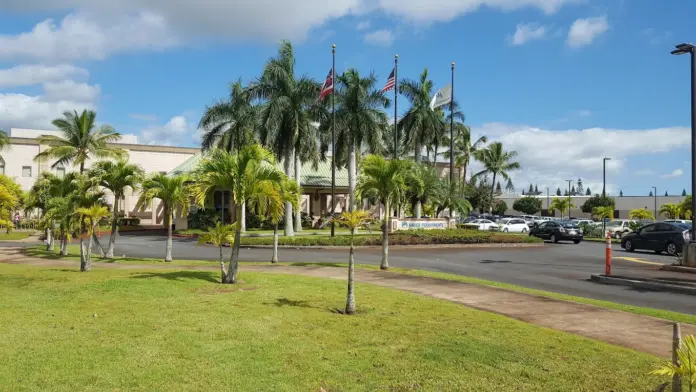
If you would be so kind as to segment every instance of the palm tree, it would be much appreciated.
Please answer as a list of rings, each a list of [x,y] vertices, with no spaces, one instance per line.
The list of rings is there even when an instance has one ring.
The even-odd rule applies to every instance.
[[[111,161],[103,161],[97,162],[94,168],[90,172],[90,176],[93,176],[99,183],[99,185],[111,191],[114,197],[112,222],[111,233],[108,248],[105,255],[108,259],[113,257],[116,237],[118,233],[118,224],[119,202],[125,195],[126,189],[130,188],[132,192],[136,190],[139,185],[142,181],[144,176],[144,171],[137,165],[128,163],[127,160],[122,158],[115,162]]]
[[[659,214],[664,214],[667,218],[672,219],[678,219],[682,214],[682,206],[679,204],[671,203],[667,203],[662,205],[659,211]]]
[[[269,204],[281,202],[283,193],[282,189],[286,176],[276,168],[273,154],[258,144],[251,144],[242,148],[237,155],[223,150],[214,150],[202,160],[195,174],[195,183],[193,187],[193,191],[196,203],[202,206],[209,201],[217,188],[224,188],[232,190],[235,205],[236,217],[236,230],[229,268],[222,283],[238,283],[238,263],[241,229],[241,205],[248,203],[255,205],[260,215],[264,214]]]
[[[668,376],[670,380],[674,380],[674,376],[680,376],[680,380],[683,380],[689,387],[689,392],[692,392],[696,386],[696,340],[693,335],[686,335],[683,340],[677,351],[678,364],[675,364],[671,361],[666,362],[655,370],[649,374],[663,376]]]
[[[374,197],[384,205],[384,214],[382,246],[382,259],[380,267],[383,270],[388,269],[388,231],[390,211],[392,202],[398,202],[404,192],[405,186],[405,179],[410,165],[409,161],[395,160],[386,161],[384,157],[377,155],[368,155],[362,162],[362,173],[357,188],[357,192],[362,198],[369,197]]]
[[[219,247],[219,259],[221,270],[221,281],[224,282],[227,273],[224,262],[223,253],[223,245],[231,243],[234,241],[235,226],[231,224],[225,225],[218,221],[215,226],[208,229],[207,232],[199,236],[197,245],[209,243]]]
[[[349,183],[348,211],[354,211],[356,202],[355,197],[355,190],[357,175],[356,156],[366,147],[367,152],[374,153],[381,151],[382,131],[388,127],[388,117],[383,110],[389,106],[390,100],[375,86],[377,79],[373,72],[368,77],[361,77],[357,69],[349,69],[337,78],[335,97],[336,103],[336,158],[338,166],[344,166],[347,160]],[[322,124],[322,134],[326,135],[330,134],[330,128],[333,122],[327,121]]]
[[[165,262],[172,262],[172,216],[178,212],[181,216],[186,216],[190,207],[192,195],[188,183],[190,179],[185,175],[179,175],[171,177],[161,173],[157,173],[142,182],[142,189],[140,197],[137,203],[137,207],[142,210],[152,203],[154,199],[159,199],[163,205],[164,223],[167,228],[167,240],[166,247]]]
[[[491,199],[492,201],[495,189],[496,177],[499,175],[507,180],[510,178],[507,172],[513,170],[519,169],[521,165],[517,162],[509,162],[517,156],[517,151],[507,151],[503,150],[502,142],[495,142],[490,144],[487,148],[475,151],[474,157],[484,165],[484,169],[473,176],[475,178],[489,174],[493,174],[493,180],[491,184]]]
[[[249,93],[244,87],[240,79],[230,85],[229,99],[215,102],[212,106],[207,106],[198,126],[204,130],[201,142],[202,149],[206,151],[214,148],[218,148],[228,151],[239,151],[242,147],[254,139],[258,121],[258,107],[254,106]]]
[[[460,122],[455,122],[455,137],[454,142],[455,162],[455,166],[459,168],[459,182],[466,181],[466,174],[470,161],[471,157],[476,155],[477,151],[481,150],[488,140],[486,136],[482,136],[472,143],[471,136],[471,128]],[[450,159],[450,152],[447,151],[443,154],[446,159]],[[509,179],[508,179],[509,188],[513,188]],[[449,146],[449,138],[448,137],[445,142]],[[508,187],[505,188],[509,191]]]
[[[572,204],[571,198],[561,198],[555,197],[552,202],[548,209],[549,213],[551,213],[555,210],[559,210],[562,219],[565,211],[570,211],[571,207],[572,208],[576,206]]]
[[[465,217],[473,208],[469,200],[462,196],[464,192],[460,189],[465,187],[456,183],[450,183],[449,179],[445,179],[440,181],[436,189],[436,193],[433,199],[433,204],[435,208],[436,216],[439,216],[444,210],[449,209],[451,218],[453,212],[455,211]]]
[[[647,208],[644,208],[640,209],[635,209],[630,211],[629,214],[629,219],[635,219],[640,221],[643,220],[649,220],[654,221],[655,219],[653,212],[647,209]]]
[[[285,202],[290,202],[296,209],[299,201],[300,189],[296,183],[286,177],[283,181],[283,185],[280,189],[279,197],[258,197],[251,200],[250,205],[258,212],[265,211],[264,215],[269,218],[274,227],[273,238],[273,250],[271,263],[278,263],[278,226],[280,221],[284,215],[285,207]],[[262,203],[265,205],[260,205]]]
[[[25,200],[25,211],[39,210],[41,215],[42,223],[46,228],[47,245],[46,250],[52,251],[54,248],[54,238],[52,234],[53,224],[53,220],[47,219],[48,203],[54,197],[61,181],[57,176],[50,172],[41,172],[38,178],[31,188]]]
[[[607,218],[611,221],[614,217],[614,207],[610,206],[603,206],[599,207],[594,207],[592,210],[592,216],[597,218],[598,220],[603,221]]]
[[[9,137],[1,128],[0,130],[0,151],[1,151],[6,147],[10,145],[10,142]],[[0,154],[0,163],[5,163],[5,162],[2,156]]]
[[[80,217],[80,221],[84,221],[87,229],[87,236],[89,239],[86,246],[84,236],[80,234],[80,253],[81,257],[80,268],[80,272],[87,272],[91,271],[91,255],[93,240],[93,234],[97,225],[101,219],[108,216],[109,212],[107,208],[99,204],[95,204],[90,207],[82,207],[77,209],[75,213]]]
[[[249,91],[252,98],[262,99],[266,101],[261,107],[259,137],[261,143],[272,151],[278,158],[283,160],[285,174],[289,179],[293,177],[292,167],[294,162],[296,183],[300,186],[300,176],[301,162],[314,161],[318,158],[317,135],[317,127],[312,121],[310,109],[315,103],[321,88],[320,84],[313,79],[305,76],[295,77],[295,58],[291,42],[282,41],[277,57],[269,59],[260,78],[249,86]],[[285,206],[285,236],[294,236],[293,223],[292,204],[288,202]],[[295,229],[301,230],[301,215],[298,211],[295,217]]]
[[[440,182],[435,169],[422,164],[415,164],[405,178],[406,190],[405,196],[410,203],[414,212],[415,218],[421,218],[421,206],[428,202],[431,198],[435,197],[438,191],[438,187]]]
[[[120,140],[121,135],[107,124],[95,129],[96,112],[85,110],[79,116],[77,112],[64,112],[64,118],[55,120],[51,123],[63,133],[63,137],[45,135],[38,138],[40,144],[49,144],[50,147],[36,155],[34,160],[39,161],[43,159],[57,159],[52,167],[66,164],[71,162],[80,167],[80,173],[84,172],[86,161],[90,159],[92,155],[98,158],[121,158],[127,155],[125,150],[107,145]]]
[[[368,225],[371,220],[370,214],[368,212],[361,210],[353,210],[355,211],[344,212],[338,217],[337,222],[340,225],[344,226],[350,230],[350,245],[348,267],[348,287],[345,310],[345,314],[353,314],[356,312],[356,308],[354,290],[355,273],[354,248],[354,236],[357,229]]]
[[[414,149],[414,157],[416,162],[420,164],[423,146],[430,144],[432,140],[431,136],[438,133],[443,128],[443,119],[442,112],[430,109],[430,103],[432,95],[433,83],[428,77],[428,71],[426,67],[420,76],[419,80],[402,79],[399,84],[399,93],[405,96],[409,101],[411,106],[407,112],[398,122],[399,128],[403,129],[403,133],[405,138],[405,144]]]

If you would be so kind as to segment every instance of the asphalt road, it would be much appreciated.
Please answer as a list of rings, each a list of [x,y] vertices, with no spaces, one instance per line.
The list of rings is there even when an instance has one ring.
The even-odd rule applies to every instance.
[[[692,296],[673,293],[654,292],[619,286],[603,285],[589,281],[590,273],[604,273],[605,247],[603,243],[583,242],[577,245],[572,243],[547,244],[542,248],[440,249],[390,249],[390,266],[427,270],[468,276],[517,285],[530,288],[639,306],[696,314],[696,299]],[[612,270],[614,275],[643,275],[655,270],[662,264],[674,263],[673,257],[645,252],[627,253],[614,244]],[[123,233],[117,240],[115,253],[119,256],[158,258],[165,256],[165,238],[160,236]],[[347,259],[347,250],[336,250],[279,249],[280,262],[330,262],[345,263]],[[195,240],[174,238],[173,253],[176,259],[218,260],[218,249],[212,246],[197,246]],[[239,254],[242,261],[270,261],[272,249],[242,249]],[[379,264],[381,259],[381,249],[357,249],[356,261],[360,263]],[[229,257],[229,250],[225,250],[225,257]]]

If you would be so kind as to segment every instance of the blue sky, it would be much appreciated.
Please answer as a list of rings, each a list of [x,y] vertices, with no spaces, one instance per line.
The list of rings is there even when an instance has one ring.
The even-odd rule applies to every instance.
[[[601,190],[603,156],[613,157],[607,171],[609,192],[646,196],[653,185],[673,195],[690,186],[688,58],[668,55],[674,44],[695,38],[696,30],[687,15],[696,14],[696,3],[611,0],[337,0],[330,3],[312,0],[236,2],[220,5],[214,0],[197,1],[131,0],[114,3],[100,0],[4,0],[0,14],[0,128],[50,128],[50,121],[64,110],[95,108],[101,121],[114,125],[120,132],[137,134],[143,142],[195,147],[197,140],[196,124],[205,105],[225,96],[228,83],[239,78],[246,82],[258,76],[266,59],[275,54],[279,39],[291,39],[297,52],[297,70],[322,81],[331,65],[331,43],[337,44],[337,72],[353,66],[363,72],[376,71],[381,85],[393,66],[393,54],[400,54],[399,77],[416,78],[426,66],[438,88],[450,82],[449,64],[456,61],[455,94],[476,134],[502,141],[507,148],[518,151],[523,170],[512,174],[516,187],[527,188],[530,182],[555,189],[567,179],[579,177],[596,192]],[[400,108],[406,109],[406,100],[400,100]]]

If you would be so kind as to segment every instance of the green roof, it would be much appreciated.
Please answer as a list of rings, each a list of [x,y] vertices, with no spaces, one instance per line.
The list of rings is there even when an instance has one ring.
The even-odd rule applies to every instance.
[[[316,171],[311,163],[303,163],[300,173],[300,183],[302,187],[311,187],[326,188],[331,187],[331,162],[328,160],[323,162],[319,161]],[[185,173],[189,173],[195,170],[201,159],[201,154],[199,153],[192,156],[167,173],[169,175],[175,175]],[[336,186],[348,188],[348,173],[346,168],[336,168]],[[279,162],[277,165],[279,169],[283,169]]]

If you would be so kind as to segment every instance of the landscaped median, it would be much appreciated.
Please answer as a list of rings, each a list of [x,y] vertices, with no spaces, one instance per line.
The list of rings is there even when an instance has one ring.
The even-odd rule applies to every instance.
[[[515,246],[542,246],[543,240],[531,236],[491,232],[484,232],[471,230],[452,229],[448,230],[433,230],[427,231],[423,230],[401,231],[389,234],[389,246],[409,246],[414,245],[425,246],[429,245],[470,246],[504,245]],[[334,237],[326,236],[309,236],[279,237],[278,242],[279,246],[300,247],[344,247],[350,245],[350,236],[343,235]],[[361,234],[354,237],[354,246],[382,246],[382,234]],[[273,245],[273,237],[242,237],[240,245],[246,247],[265,247]],[[188,237],[197,237],[192,234]]]

